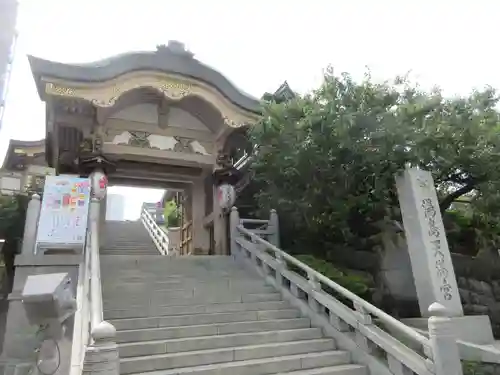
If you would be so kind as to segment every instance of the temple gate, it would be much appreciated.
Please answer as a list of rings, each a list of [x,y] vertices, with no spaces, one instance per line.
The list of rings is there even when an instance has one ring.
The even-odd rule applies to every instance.
[[[181,43],[172,41],[167,45],[158,46],[155,52],[129,53],[94,63],[76,65],[57,63],[30,56],[31,67],[40,97],[46,104],[46,155],[49,166],[54,167],[57,173],[67,173],[85,176],[98,168],[107,174],[110,185],[121,184],[164,188],[184,191],[185,240],[191,242],[191,250],[197,253],[227,254],[225,215],[214,198],[216,182],[213,173],[233,150],[232,139],[238,139],[233,134],[255,123],[259,117],[259,101],[240,91],[221,74],[198,61]]]

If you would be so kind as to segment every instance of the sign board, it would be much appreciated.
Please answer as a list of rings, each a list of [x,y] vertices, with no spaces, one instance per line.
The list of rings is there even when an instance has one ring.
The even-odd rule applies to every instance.
[[[42,204],[37,232],[36,247],[37,252],[41,250],[55,249],[82,250],[85,245],[89,206],[91,188],[89,179],[63,175],[61,176],[46,176]]]
[[[224,185],[220,185],[217,189],[217,195],[220,207],[223,209],[230,209],[234,203],[236,199],[236,192],[234,186],[227,184],[222,184]]]

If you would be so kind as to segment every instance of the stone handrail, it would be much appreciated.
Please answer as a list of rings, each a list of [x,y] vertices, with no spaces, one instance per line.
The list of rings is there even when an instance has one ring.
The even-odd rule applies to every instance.
[[[167,232],[158,225],[152,216],[147,210],[148,209],[143,208],[141,215],[141,220],[146,229],[150,235],[153,241],[159,252],[163,255],[169,255],[169,238]]]
[[[244,227],[245,219],[240,220],[237,209],[233,207],[230,218],[231,238],[231,252],[238,259],[250,264],[286,297],[298,303],[302,310],[322,324],[325,331],[335,337],[340,345],[350,349],[358,360],[368,366],[373,373],[382,374],[406,374],[409,370],[418,375],[437,375],[462,374],[460,358],[450,319],[446,315],[446,310],[442,305],[435,303],[429,309],[432,316],[428,321],[430,338],[424,336],[308,266],[258,235],[259,234]],[[336,298],[324,290],[323,285],[334,291]],[[288,268],[289,263],[300,272],[296,272]],[[378,325],[390,328],[386,331]]]
[[[99,223],[97,215],[99,215],[99,202],[96,198],[92,198],[90,210],[91,211],[90,216],[90,290],[91,310],[90,308],[91,328],[92,331],[98,327],[103,320],[102,292],[101,289],[100,264],[99,253]]]
[[[84,313],[89,315],[81,318],[88,322],[89,331],[82,334],[82,338],[86,344],[82,374],[94,374],[119,375],[119,362],[118,351],[116,343],[116,330],[113,325],[103,320],[103,308],[100,265],[99,244],[99,229],[100,201],[96,198],[92,198],[90,203],[89,218],[88,240],[84,260],[85,276],[88,280],[84,285],[85,296],[87,300],[83,304],[82,309]]]

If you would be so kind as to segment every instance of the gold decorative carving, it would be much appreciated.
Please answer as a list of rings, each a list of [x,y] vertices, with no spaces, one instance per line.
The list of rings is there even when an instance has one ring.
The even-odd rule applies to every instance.
[[[162,93],[171,99],[180,99],[192,93],[192,85],[167,81],[159,86]]]
[[[63,96],[67,96],[72,97],[77,96],[77,95],[74,89],[70,87],[66,87],[57,85],[53,83],[48,83],[46,86],[46,93],[53,95]]]
[[[198,96],[215,106],[221,113],[227,127],[237,128],[247,124],[255,123],[259,119],[258,115],[243,110],[235,106],[215,89],[205,83],[182,77],[151,72],[136,72],[129,73],[104,83],[96,84],[88,84],[84,86],[80,83],[73,86],[50,82],[46,83],[46,93],[50,95],[80,98],[88,101],[97,107],[112,107],[124,93],[141,88],[153,88],[170,100],[177,101],[192,95]]]

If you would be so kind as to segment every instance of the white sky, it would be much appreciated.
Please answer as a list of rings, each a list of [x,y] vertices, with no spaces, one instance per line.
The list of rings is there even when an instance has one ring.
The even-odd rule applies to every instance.
[[[274,91],[286,79],[295,91],[303,92],[316,87],[321,80],[322,70],[331,63],[338,72],[347,71],[359,77],[368,65],[376,78],[390,78],[410,71],[423,86],[439,85],[449,93],[467,93],[474,87],[481,87],[487,84],[500,88],[500,75],[498,67],[498,18],[500,7],[498,0],[377,0],[210,0],[21,0],[18,27],[20,34],[3,126],[0,135],[0,155],[4,155],[9,139],[36,140],[45,136],[45,109],[38,97],[27,60],[26,53],[62,62],[87,62],[131,50],[149,50],[172,39],[180,40],[202,61],[216,68],[245,91],[259,97],[266,91]],[[162,192],[124,189],[119,192],[127,196],[126,218],[135,218],[142,201],[156,201]]]

